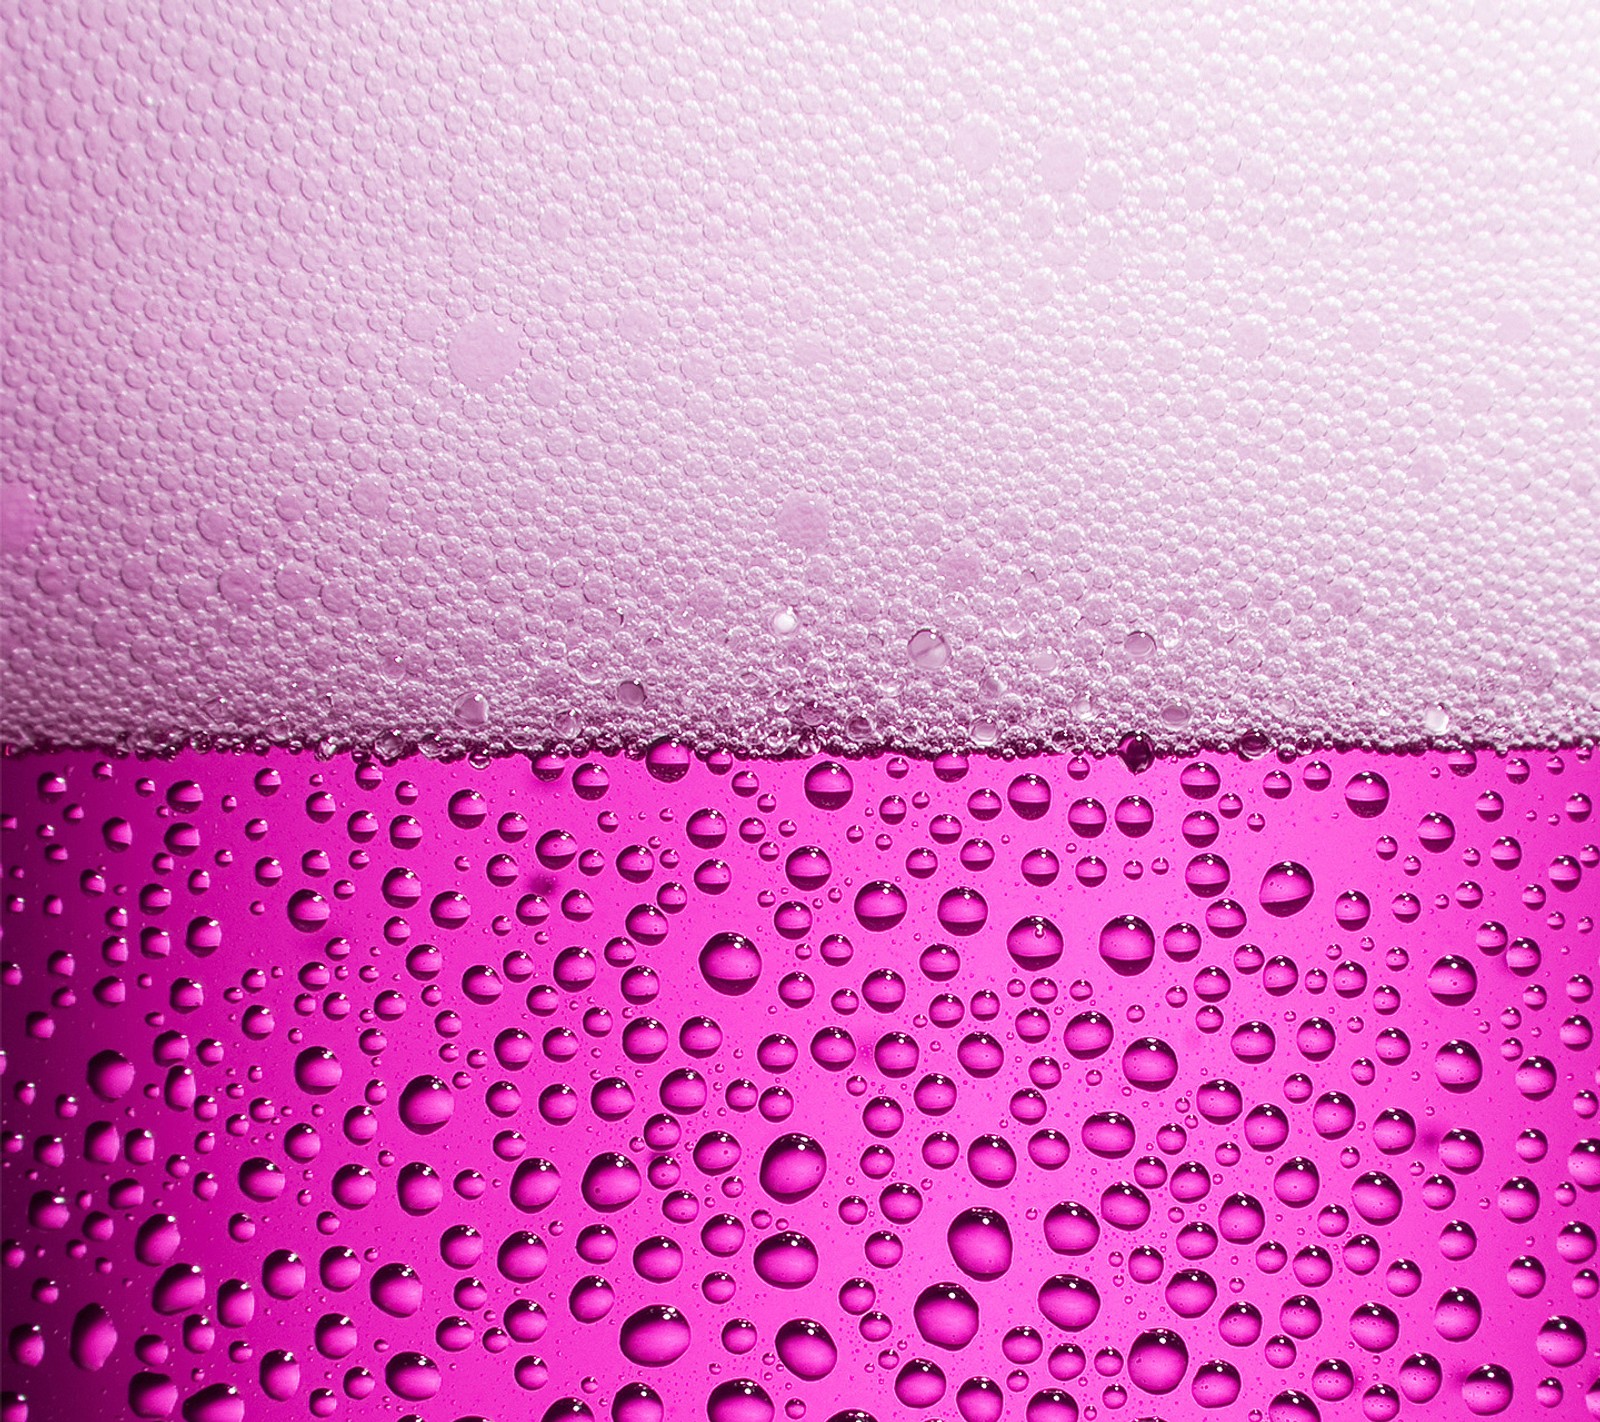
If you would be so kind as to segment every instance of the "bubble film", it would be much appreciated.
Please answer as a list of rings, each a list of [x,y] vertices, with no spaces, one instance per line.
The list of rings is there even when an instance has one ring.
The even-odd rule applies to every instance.
[[[643,744],[660,733],[757,752],[810,747],[1110,748],[1129,730],[1176,749],[1263,736],[1366,746],[1570,743],[1600,732],[1595,388],[1600,336],[1600,10],[1590,3],[1326,6],[1302,0],[1222,5],[716,4],[11,0],[6,4],[2,614],[8,683],[0,734],[15,744],[296,744],[381,749]]]
[[[1278,1422],[1594,1414],[1600,1120],[1593,1032],[1596,772],[1590,752],[1134,760],[1069,757],[750,761],[663,741],[645,755],[388,766],[283,753],[110,760],[80,752],[5,758],[4,1166],[7,1422],[109,1417],[224,1422],[290,1417],[749,1422],[1244,1417]]]

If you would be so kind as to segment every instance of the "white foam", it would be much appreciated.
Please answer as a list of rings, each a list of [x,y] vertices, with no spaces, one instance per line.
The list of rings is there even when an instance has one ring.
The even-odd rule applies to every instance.
[[[1104,746],[1131,729],[1173,746],[1262,734],[1374,744],[1559,741],[1600,734],[1600,424],[1600,6],[1427,5],[1361,15],[1306,1],[1239,6],[540,4],[159,5],[20,3],[10,29],[3,545],[7,741],[282,740],[433,748],[676,735],[770,751],[805,742]]]

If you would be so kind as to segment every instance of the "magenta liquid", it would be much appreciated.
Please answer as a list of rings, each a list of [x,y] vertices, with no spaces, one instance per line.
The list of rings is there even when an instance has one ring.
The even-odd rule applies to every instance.
[[[6,760],[5,1238],[7,1420],[125,1416],[219,1422],[274,1417],[802,1419],[1192,1417],[1582,1416],[1594,1401],[1600,1136],[1593,1012],[1597,778],[1590,753],[1163,757],[1138,774],[1117,758],[739,760],[664,743],[644,757],[501,759],[478,766],[188,754],[164,763],[69,753]]]

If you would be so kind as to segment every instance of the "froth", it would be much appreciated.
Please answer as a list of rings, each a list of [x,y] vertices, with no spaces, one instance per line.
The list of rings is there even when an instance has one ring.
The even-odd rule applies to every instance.
[[[807,745],[1105,746],[1132,728],[1169,747],[1261,735],[1359,743],[1554,743],[1600,732],[1595,384],[1600,361],[1600,116],[1593,89],[1594,6],[1410,8],[1329,25],[1317,4],[1039,7],[460,4],[194,5],[22,3],[10,24],[3,553],[7,741],[298,742],[403,750],[683,736],[767,752]]]

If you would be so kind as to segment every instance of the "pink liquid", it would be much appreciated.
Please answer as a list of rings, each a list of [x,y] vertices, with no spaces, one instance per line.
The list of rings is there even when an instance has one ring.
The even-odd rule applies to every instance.
[[[1592,1040],[1597,778],[1590,753],[1160,759],[1139,775],[1119,760],[735,761],[664,746],[647,759],[378,765],[194,754],[146,764],[74,752],[5,761],[5,1421],[133,1415],[217,1422],[280,1416],[697,1419],[1200,1417],[1566,1416],[1594,1405],[1600,1131]]]

